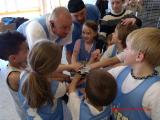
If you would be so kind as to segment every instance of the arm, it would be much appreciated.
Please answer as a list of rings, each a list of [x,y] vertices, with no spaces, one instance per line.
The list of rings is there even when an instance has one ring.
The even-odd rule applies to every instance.
[[[18,85],[20,77],[20,72],[11,72],[7,78],[7,82],[9,87],[13,90],[17,92],[18,92],[19,84]]]
[[[71,51],[67,51],[66,49],[66,58],[68,63],[71,64],[72,52]]]
[[[81,75],[76,74],[73,78],[71,83],[70,83],[68,92],[69,94],[76,91],[77,86],[79,81],[80,81],[81,77]]]
[[[91,70],[92,69],[103,67],[107,67],[112,65],[112,66],[119,63],[123,62],[124,60],[125,53],[123,52],[120,53],[113,57],[109,57],[107,56],[112,54],[109,52],[107,52],[107,51],[111,51],[109,49],[113,47],[109,47],[107,50],[106,52],[106,56],[107,55],[105,59],[105,57],[100,61],[96,63],[92,64],[89,66]]]
[[[56,71],[59,72],[61,72],[65,70],[68,71],[74,70],[75,71],[79,71],[79,69],[83,66],[79,63],[76,63],[72,64],[60,64],[57,69]]]
[[[120,63],[120,61],[116,55],[115,57],[109,58],[104,58],[103,60],[89,65],[90,69],[94,69],[102,67],[106,67],[112,65],[116,65],[114,64]]]
[[[98,50],[94,51],[92,55],[91,53],[91,58],[89,62],[90,65],[92,63],[97,62],[94,60],[95,58],[98,59],[98,56],[101,62],[104,58],[110,58],[112,56],[112,52],[114,47],[114,45],[113,45],[109,47],[108,48],[104,53],[101,58],[100,55],[100,51]],[[94,61],[94,62],[93,62],[93,61]]]
[[[80,47],[80,40],[77,40],[74,46],[74,48],[72,56],[71,63],[77,63],[78,62],[77,59],[79,53]]]
[[[68,107],[70,110],[72,115],[72,119],[75,120],[79,120],[80,107],[80,103],[81,103],[80,99],[77,95],[75,91],[76,91],[76,87],[78,83],[79,79],[80,81],[80,76],[78,75],[79,76],[75,76],[72,81],[70,85],[69,86],[69,96]]]

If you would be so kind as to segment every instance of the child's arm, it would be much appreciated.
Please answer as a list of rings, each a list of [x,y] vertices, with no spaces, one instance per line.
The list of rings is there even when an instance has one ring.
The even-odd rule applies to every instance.
[[[90,69],[94,69],[102,67],[106,67],[112,65],[116,65],[114,64],[120,63],[120,61],[116,55],[115,57],[109,58],[104,58],[103,60],[89,65]]]
[[[76,63],[72,64],[60,64],[57,69],[56,71],[59,72],[61,72],[65,70],[69,71],[74,70],[75,71],[79,71],[79,69],[83,66],[79,63]]]
[[[71,113],[72,117],[73,120],[79,120],[80,112],[80,105],[81,101],[79,97],[78,96],[75,91],[76,91],[76,87],[78,83],[79,79],[80,81],[80,76],[78,75],[79,76],[75,76],[72,81],[70,85],[69,86],[69,92],[68,90],[69,94],[68,96],[69,96],[68,104],[67,105]]]
[[[77,40],[74,46],[73,55],[72,53],[71,63],[77,63],[78,62],[77,59],[79,53],[80,47],[80,40]]]
[[[114,65],[113,64],[112,68],[120,66],[126,66],[126,64],[124,63],[119,63]]]
[[[15,72],[11,72],[8,76],[7,81],[9,87],[13,90],[17,92],[19,87],[19,83],[18,85],[20,77],[20,72],[17,71],[13,71]]]
[[[70,94],[71,92],[75,92],[76,90],[77,85],[81,78],[81,75],[77,74],[73,77],[71,84],[70,82],[68,93]]]

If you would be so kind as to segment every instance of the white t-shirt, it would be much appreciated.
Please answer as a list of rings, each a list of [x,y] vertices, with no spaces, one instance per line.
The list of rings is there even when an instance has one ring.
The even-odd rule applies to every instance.
[[[47,35],[46,32],[40,23],[35,19],[28,23],[28,26],[27,24],[25,31],[26,29],[26,35],[29,47],[30,49],[34,43],[38,40],[43,39],[47,39]],[[49,40],[53,41],[54,43],[56,39],[57,41],[58,36],[52,32],[49,22],[49,15],[46,15],[46,23],[49,34],[50,32],[49,36]],[[59,45],[66,45],[71,43],[72,41],[72,37],[73,25],[72,25],[71,29],[68,35],[59,42]]]
[[[145,92],[142,102],[142,106],[145,108],[150,108],[150,110],[144,112],[148,115],[146,116],[150,117],[153,120],[159,120],[160,118],[160,81],[157,82],[151,85],[147,91]],[[133,78],[130,73],[129,74],[124,81],[122,85],[122,92],[124,93],[128,93],[132,91],[134,89],[139,85],[140,85],[140,82],[141,84],[143,80],[138,80]],[[119,74],[126,66],[120,66],[109,70],[109,74],[110,72],[116,79]]]

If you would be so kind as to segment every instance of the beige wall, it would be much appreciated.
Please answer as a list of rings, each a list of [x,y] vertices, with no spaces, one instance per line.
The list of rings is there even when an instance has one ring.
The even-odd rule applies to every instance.
[[[41,2],[41,8],[42,14],[53,12],[52,11],[55,7],[62,6],[68,7],[67,6],[67,4],[69,0],[40,0]]]

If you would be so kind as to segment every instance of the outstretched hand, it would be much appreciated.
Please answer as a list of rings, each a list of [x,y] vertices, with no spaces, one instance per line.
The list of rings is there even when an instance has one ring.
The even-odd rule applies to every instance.
[[[134,18],[125,18],[127,19],[122,19],[121,22],[121,24],[126,25],[134,25],[136,23],[136,19]]]
[[[81,68],[84,66],[82,64],[77,62],[78,63],[74,63],[70,64],[71,70],[75,70],[73,71],[78,72],[80,69]]]

